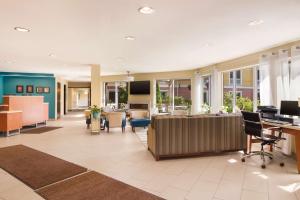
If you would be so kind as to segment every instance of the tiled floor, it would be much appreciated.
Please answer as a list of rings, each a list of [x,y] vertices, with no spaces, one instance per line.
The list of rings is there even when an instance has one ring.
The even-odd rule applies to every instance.
[[[274,200],[300,200],[300,176],[296,172],[295,160],[291,158],[285,158],[286,166],[283,168],[279,167],[279,162],[275,160],[271,163],[267,165],[267,169],[261,170],[258,158],[248,159],[245,164],[240,162],[240,153],[234,153],[221,156],[211,157],[203,157],[184,159],[168,160],[156,162],[138,137],[132,133],[130,128],[128,127],[125,134],[122,134],[120,129],[111,129],[111,133],[107,134],[106,132],[99,135],[91,135],[85,128],[83,115],[79,113],[75,113],[67,116],[63,119],[58,121],[49,122],[50,125],[63,126],[64,128],[55,130],[44,134],[25,134],[6,138],[0,137],[0,147],[18,144],[23,144],[61,158],[100,172],[129,184],[150,192],[168,199],[209,200],[236,200],[234,199],[253,200],[267,199]],[[2,170],[0,170],[0,200],[31,200],[42,199],[29,188],[25,185]],[[142,136],[145,129],[137,129],[138,134]]]

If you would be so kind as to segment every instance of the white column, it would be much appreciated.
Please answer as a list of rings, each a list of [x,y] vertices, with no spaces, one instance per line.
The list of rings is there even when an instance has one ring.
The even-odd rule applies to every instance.
[[[217,70],[218,69],[213,69],[211,76],[211,101],[212,113],[216,113],[220,111],[222,104],[223,106],[222,100],[223,102],[222,87],[222,73]]]
[[[201,105],[203,104],[203,80],[202,76],[196,74],[191,80],[191,86],[192,108],[192,114],[196,114],[200,113],[201,109]]]
[[[102,92],[100,85],[100,76],[101,70],[100,65],[91,65],[91,106],[96,105],[100,107],[101,107],[101,90]]]
[[[155,109],[156,107],[156,80],[154,79],[152,79],[152,85],[151,89],[152,91],[151,92],[152,98],[151,102],[152,101],[150,106],[151,106],[152,109]]]

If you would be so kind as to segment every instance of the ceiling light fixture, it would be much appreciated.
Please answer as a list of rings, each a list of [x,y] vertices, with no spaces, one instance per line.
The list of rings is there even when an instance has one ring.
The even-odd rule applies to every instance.
[[[155,10],[153,8],[146,6],[139,8],[138,11],[143,14],[151,14],[155,12]]]
[[[251,21],[247,24],[250,26],[255,26],[263,24],[265,22],[262,20],[255,20]]]
[[[127,71],[127,75],[126,80],[128,82],[134,81],[134,77],[130,75],[130,71]]]
[[[50,53],[49,56],[50,57],[54,58],[56,56],[52,53]]]
[[[16,27],[14,28],[16,31],[23,32],[30,32],[30,29],[29,29],[22,27]]]
[[[135,38],[134,36],[126,36],[125,39],[128,40],[132,41],[136,39]]]

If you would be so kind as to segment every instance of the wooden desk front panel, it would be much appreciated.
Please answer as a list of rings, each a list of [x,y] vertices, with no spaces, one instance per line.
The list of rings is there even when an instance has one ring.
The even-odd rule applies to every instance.
[[[4,99],[4,103],[8,105],[9,105],[9,111],[18,110],[22,111],[22,126],[30,125],[45,121],[45,111],[44,98],[43,96],[5,96]]]
[[[5,132],[20,129],[22,126],[22,112],[1,112],[0,115],[0,130],[1,132]]]

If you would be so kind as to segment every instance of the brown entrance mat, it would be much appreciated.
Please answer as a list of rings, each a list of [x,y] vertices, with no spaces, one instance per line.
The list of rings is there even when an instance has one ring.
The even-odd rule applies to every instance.
[[[36,191],[40,195],[44,198],[48,200],[98,200],[160,200],[164,199],[134,187],[121,182],[106,176],[93,171],[86,173],[59,183],[46,187]]]
[[[47,132],[61,128],[63,127],[48,126],[44,126],[46,127],[40,127],[36,128],[28,129],[21,130],[21,133],[28,134],[39,134]]]
[[[82,167],[58,158],[42,152],[38,151],[23,145],[17,145],[1,148],[0,149],[0,167],[26,184],[32,188],[37,189],[42,187],[65,179],[79,174],[87,171],[87,169]]]

